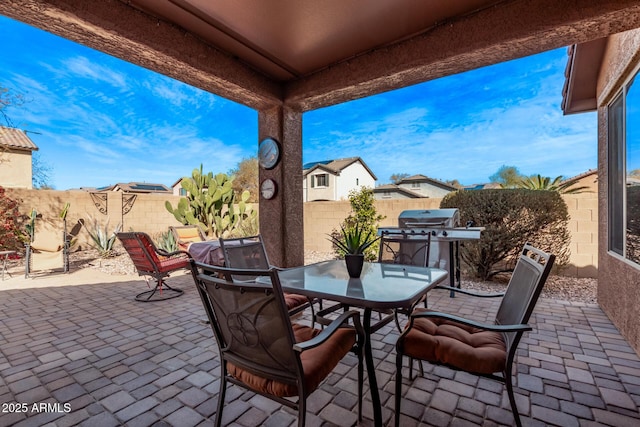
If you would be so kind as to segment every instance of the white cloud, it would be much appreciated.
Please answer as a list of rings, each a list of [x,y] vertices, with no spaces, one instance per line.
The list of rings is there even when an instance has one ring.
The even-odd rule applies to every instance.
[[[80,56],[76,56],[62,61],[61,63],[73,77],[91,80],[96,83],[103,83],[122,90],[127,90],[128,86],[127,81],[127,75],[116,71],[111,67],[104,66],[92,61],[86,57]]]

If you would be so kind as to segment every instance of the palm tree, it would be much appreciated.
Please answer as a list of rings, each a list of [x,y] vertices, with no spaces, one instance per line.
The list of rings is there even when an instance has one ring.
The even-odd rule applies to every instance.
[[[568,182],[563,182],[562,176],[558,176],[552,181],[550,177],[543,177],[539,174],[529,177],[523,178],[518,182],[516,184],[516,188],[521,188],[535,190],[539,190],[556,191],[562,194],[576,194],[589,191],[588,186],[572,187],[576,183]]]

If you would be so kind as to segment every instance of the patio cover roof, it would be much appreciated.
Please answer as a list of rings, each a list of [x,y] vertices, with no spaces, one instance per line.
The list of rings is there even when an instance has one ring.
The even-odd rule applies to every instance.
[[[571,44],[582,43],[640,26],[640,6],[636,0],[583,0],[579,1],[537,0],[467,0],[445,1],[385,0],[326,0],[245,0],[223,1],[199,0],[4,0],[0,5],[0,13],[137,64],[257,109],[286,105],[301,111],[314,109]]]

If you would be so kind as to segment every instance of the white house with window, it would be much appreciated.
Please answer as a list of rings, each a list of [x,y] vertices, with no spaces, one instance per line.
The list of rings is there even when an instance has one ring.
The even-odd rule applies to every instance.
[[[312,201],[343,200],[347,199],[350,191],[365,187],[374,188],[377,178],[360,157],[350,157],[341,159],[329,160],[306,163],[303,167],[303,201]]]

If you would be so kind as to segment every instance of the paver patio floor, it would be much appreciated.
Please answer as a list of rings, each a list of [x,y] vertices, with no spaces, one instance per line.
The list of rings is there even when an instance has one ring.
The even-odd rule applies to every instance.
[[[132,298],[146,286],[142,279],[71,286],[64,286],[67,275],[52,275],[54,286],[48,287],[43,279],[22,279],[16,289],[0,288],[0,426],[119,426],[193,426],[214,424],[219,382],[219,364],[215,342],[190,275],[178,276],[169,281],[186,291],[182,297],[161,302],[139,303]],[[520,346],[516,393],[524,425],[552,425],[573,426],[640,426],[640,360],[597,305],[573,303],[544,299],[539,302],[532,321],[534,329]],[[403,384],[402,426],[423,425],[513,425],[513,419],[503,384],[425,364],[425,376],[409,381],[406,367]],[[309,400],[307,422],[308,426],[357,425],[355,356],[348,355]],[[267,399],[233,386],[228,389],[223,424],[239,426],[277,426],[296,425],[296,413]],[[373,345],[386,424],[392,424],[396,329],[391,323],[374,335]],[[463,295],[452,299],[446,291],[433,291],[428,299],[430,307],[482,320],[491,318],[497,307],[496,302],[471,300]],[[368,392],[365,397],[363,425],[371,425],[372,412]]]

